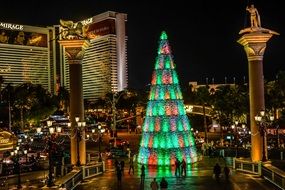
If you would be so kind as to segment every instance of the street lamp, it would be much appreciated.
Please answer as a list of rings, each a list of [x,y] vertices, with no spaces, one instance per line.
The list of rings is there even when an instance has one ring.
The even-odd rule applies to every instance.
[[[19,139],[18,142],[18,147],[17,145],[14,151],[10,153],[13,158],[13,162],[14,161],[16,166],[15,168],[17,172],[18,176],[17,177],[17,189],[21,189],[22,188],[21,181],[21,166],[19,161],[20,161],[21,152],[22,154],[26,152],[28,150],[20,151],[21,139]]]
[[[76,166],[80,167],[81,166],[80,159],[79,147],[81,139],[82,139],[81,136],[82,127],[84,129],[86,125],[86,122],[84,121],[79,121],[80,119],[79,117],[75,117],[76,125],[75,130],[76,128],[76,132],[75,135],[76,133],[77,145],[77,159]]]
[[[234,139],[234,145],[237,146],[237,131],[238,121],[235,121],[231,126],[232,131]],[[231,136],[231,142],[233,138]],[[232,144],[233,146],[233,143]]]
[[[237,120],[236,120],[232,126],[231,127],[233,130],[234,135],[234,139],[236,151],[236,158],[238,154],[238,143],[239,145],[238,140],[238,124],[239,124]]]
[[[49,164],[49,174],[47,182],[47,187],[52,187],[54,185],[53,180],[53,165],[52,148],[54,143],[53,140],[54,140],[53,137],[54,133],[59,133],[61,132],[61,128],[59,125],[56,129],[52,126],[53,122],[51,121],[47,121],[47,125],[49,130],[48,143]],[[38,134],[39,133],[41,132],[41,128],[39,126],[36,130]]]
[[[99,160],[97,161],[102,162],[101,148],[102,134],[103,133],[105,132],[105,129],[100,127],[102,126],[100,125],[98,125],[98,144],[99,142],[98,146],[99,156]],[[95,129],[92,129],[92,133],[95,133]]]
[[[125,94],[125,91],[124,90],[120,92],[112,92],[112,100],[108,97],[107,96],[108,102],[110,105],[111,103],[112,113],[112,121],[113,121],[112,125],[111,129],[112,127],[112,136],[114,140],[114,147],[116,147],[116,125],[117,121],[116,120],[117,112],[116,105],[123,94]]]
[[[117,135],[116,130],[116,116],[117,114],[116,105],[121,97],[124,93],[124,91],[123,91],[118,95],[120,96],[117,96],[118,92],[116,93],[112,93],[112,100],[111,105],[112,103],[112,108],[113,124],[112,129],[113,133],[114,145],[115,148],[116,146],[116,133]]]
[[[266,148],[266,141],[267,131],[267,127],[271,125],[274,119],[274,116],[266,114],[264,110],[261,110],[260,113],[255,116],[255,120],[257,124],[259,127],[259,131],[262,138],[262,161],[267,161]]]

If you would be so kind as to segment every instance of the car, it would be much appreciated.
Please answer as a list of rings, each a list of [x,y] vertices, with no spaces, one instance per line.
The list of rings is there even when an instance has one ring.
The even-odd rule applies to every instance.
[[[122,149],[117,147],[118,148],[113,147],[108,151],[107,150],[106,155],[108,159],[111,159],[121,157],[126,157],[128,156],[127,152]]]
[[[127,145],[129,145],[129,142],[126,140],[120,138],[116,138],[116,146],[122,146],[120,147]],[[114,144],[114,138],[111,138],[109,141],[110,146],[113,146]]]

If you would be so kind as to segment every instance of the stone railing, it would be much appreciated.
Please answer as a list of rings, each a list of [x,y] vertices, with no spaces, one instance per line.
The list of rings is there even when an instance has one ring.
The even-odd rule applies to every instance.
[[[83,179],[84,179],[96,176],[102,174],[103,174],[103,173],[105,170],[105,163],[103,160],[103,162],[95,164],[95,165],[84,166],[82,167],[83,175]]]
[[[66,175],[64,180],[58,181],[56,183],[59,187],[63,187],[67,189],[68,190],[72,190],[78,185],[85,179],[96,176],[102,174],[105,170],[105,163],[103,162],[99,163],[97,163],[92,165],[84,166],[82,166],[76,170],[71,171],[70,173]]]
[[[247,159],[242,159],[234,158],[233,161],[233,169],[234,169],[238,171],[249,173],[261,176],[261,162],[253,162]]]
[[[285,172],[273,166],[272,166],[270,161],[262,163],[263,162],[252,162],[248,160],[234,158],[233,165],[233,169],[237,170],[237,171],[249,173],[257,175],[267,180],[279,188],[283,190],[285,190]]]

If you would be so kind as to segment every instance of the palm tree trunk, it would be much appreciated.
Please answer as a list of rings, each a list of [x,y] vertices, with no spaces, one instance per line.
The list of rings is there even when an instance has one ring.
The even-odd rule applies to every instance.
[[[207,127],[206,117],[205,112],[205,102],[203,105],[203,115],[204,123],[205,137],[205,142],[208,143]]]
[[[22,105],[20,109],[21,123],[21,129],[23,132],[24,128],[24,122],[23,111],[23,107]]]

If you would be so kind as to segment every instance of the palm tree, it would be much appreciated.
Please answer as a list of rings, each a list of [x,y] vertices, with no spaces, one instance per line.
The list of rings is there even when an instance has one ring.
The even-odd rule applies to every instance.
[[[8,103],[9,117],[8,115],[9,119],[9,131],[11,131],[12,125],[12,106],[14,103],[14,87],[10,84],[12,83],[8,83],[6,87],[3,89],[2,94],[2,98],[3,98],[2,100],[6,103]]]
[[[271,110],[273,111],[275,119],[277,119],[278,110],[282,110],[285,106],[285,72],[283,71],[279,71],[278,73],[275,81],[265,82],[265,95],[266,109]]]
[[[198,88],[196,92],[196,101],[198,104],[203,106],[203,116],[204,126],[205,138],[205,142],[208,142],[208,138],[207,131],[208,130],[206,117],[205,112],[205,106],[210,106],[212,104],[212,100],[211,95],[209,91],[209,86],[207,85],[208,86],[203,86]]]
[[[21,130],[25,129],[24,128],[24,111],[26,111],[26,116],[27,114],[27,112],[31,109],[32,105],[36,99],[35,98],[35,94],[31,92],[32,86],[32,84],[30,83],[25,83],[16,87],[15,92],[15,97],[14,106],[16,111],[18,110],[20,113],[20,122]]]
[[[14,115],[17,116],[17,111],[19,113],[20,117],[20,124],[22,131],[24,128],[24,124],[27,119],[32,120],[37,124],[40,120],[46,117],[56,110],[57,103],[52,95],[40,85],[36,85],[29,83],[25,83],[20,85],[15,88],[15,100],[13,103],[15,113]]]
[[[218,86],[215,92],[214,97],[215,98],[214,103],[214,108],[219,115],[219,120],[221,125],[224,126],[228,126],[231,124],[232,118],[232,104],[231,90],[230,85],[224,85],[222,86]]]
[[[41,120],[48,117],[50,115],[57,109],[58,105],[57,100],[56,102],[56,97],[52,95],[45,89],[40,85],[38,83],[37,85],[33,85],[31,91],[32,94],[35,94],[35,100],[34,100],[28,115],[27,119],[31,120],[32,121],[36,124],[38,124],[40,120]]]

